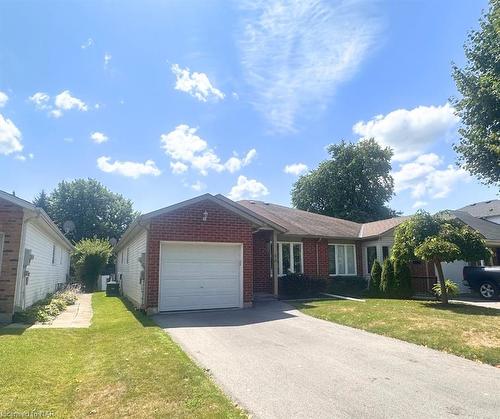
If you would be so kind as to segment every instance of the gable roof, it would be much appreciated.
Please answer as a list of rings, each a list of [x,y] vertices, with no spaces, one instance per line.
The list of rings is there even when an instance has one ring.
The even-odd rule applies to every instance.
[[[486,218],[484,217],[500,216],[500,200],[496,199],[495,200],[491,200],[475,203],[462,207],[457,211],[462,211],[467,213],[475,217]]]
[[[362,224],[362,225],[359,237],[361,238],[365,238],[378,236],[385,233],[390,230],[396,227],[404,221],[410,218],[410,216],[402,216],[398,217],[395,217],[388,219],[371,222]]]
[[[465,211],[451,210],[449,211],[445,211],[442,213],[446,216],[453,217],[457,218],[472,228],[477,231],[488,241],[500,242],[500,225],[490,221],[481,218],[475,217]]]
[[[0,198],[24,209],[30,211],[34,213],[42,219],[46,224],[69,249],[73,250],[74,248],[73,244],[66,238],[59,228],[42,208],[36,206],[30,202],[8,193],[4,191],[0,190]]]

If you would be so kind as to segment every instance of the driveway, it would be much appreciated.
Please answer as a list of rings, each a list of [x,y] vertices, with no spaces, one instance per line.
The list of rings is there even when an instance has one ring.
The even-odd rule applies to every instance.
[[[435,418],[452,417],[497,418],[500,411],[500,369],[484,365],[437,351],[310,317],[281,302],[261,302],[251,309],[184,313],[158,315],[154,318],[196,362],[208,370],[224,391],[256,418]]]

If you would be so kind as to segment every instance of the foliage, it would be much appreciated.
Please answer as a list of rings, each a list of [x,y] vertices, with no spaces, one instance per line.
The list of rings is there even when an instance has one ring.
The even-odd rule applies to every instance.
[[[500,185],[500,67],[499,63],[500,51],[500,0],[491,0],[491,6],[488,12],[481,18],[479,30],[470,32],[465,48],[465,54],[468,61],[467,65],[461,69],[454,65],[453,74],[458,90],[462,94],[462,98],[453,102],[463,124],[459,131],[461,138],[455,148],[459,155],[459,162],[466,169],[486,183]]]
[[[459,286],[454,282],[446,278],[445,283],[446,290],[448,297],[452,297],[458,295],[459,293]],[[438,299],[442,297],[441,296],[442,292],[440,284],[436,283],[433,287],[432,290]]]
[[[291,193],[293,205],[299,209],[358,222],[366,222],[393,217],[396,213],[385,205],[393,195],[394,185],[393,179],[390,173],[392,152],[390,148],[383,148],[372,138],[355,143],[347,143],[343,141],[338,144],[333,144],[328,147],[330,159],[322,162],[317,168],[300,177],[294,185]]]
[[[388,257],[383,263],[380,284],[380,289],[384,294],[391,295],[394,293],[395,283],[393,262]]]
[[[306,297],[315,295],[325,290],[326,284],[325,280],[317,278],[313,278],[303,274],[290,273],[279,278],[279,290],[280,294],[289,297]]]
[[[367,286],[367,282],[365,278],[357,276],[336,276],[331,280],[327,282],[327,286],[326,288],[329,293],[345,295],[350,296],[361,296],[366,290]]]
[[[31,324],[38,322],[43,323],[47,323],[54,319],[59,314],[64,311],[67,306],[75,303],[77,299],[77,294],[76,289],[72,288],[67,289],[48,296],[44,299],[39,301],[30,307],[23,311],[15,313],[13,321],[17,322]]]
[[[376,259],[373,263],[370,276],[370,284],[369,288],[371,292],[377,293],[380,289],[382,271],[382,267],[379,261]]]
[[[395,290],[395,294],[400,297],[407,298],[411,297],[413,294],[411,279],[411,273],[409,265],[407,262],[398,259],[394,259],[394,268]]]
[[[441,288],[441,296],[443,304],[448,302],[443,272],[441,262],[451,262],[462,259],[472,263],[481,259],[487,260],[492,256],[481,236],[475,231],[448,213],[443,213],[432,216],[424,211],[419,211],[416,215],[400,224],[396,229],[392,256],[402,262],[409,262],[415,259],[419,259],[434,263]]]
[[[93,238],[91,239],[83,239],[75,245],[75,250],[73,254],[73,262],[75,266],[78,280],[84,285],[89,292],[96,288],[98,277],[108,262],[112,254],[112,248],[108,241],[103,239]]]
[[[67,237],[75,242],[79,241],[83,238],[96,237],[105,239],[114,238],[118,239],[138,214],[133,209],[132,202],[121,195],[112,192],[98,181],[93,179],[79,179],[72,181],[62,181],[48,196],[43,190],[34,200],[35,205],[43,207],[62,231],[65,221],[73,221],[75,229],[67,233]]]

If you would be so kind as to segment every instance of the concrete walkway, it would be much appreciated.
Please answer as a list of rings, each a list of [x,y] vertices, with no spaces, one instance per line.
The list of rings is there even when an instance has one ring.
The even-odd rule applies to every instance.
[[[490,301],[482,299],[477,298],[465,297],[458,297],[451,300],[449,301],[453,303],[458,303],[476,306],[486,308],[490,308],[500,310],[500,300],[494,300]]]
[[[197,363],[208,371],[225,392],[255,417],[264,418],[454,418],[498,418],[500,410],[500,369],[416,345],[310,317],[281,302],[257,303],[254,309],[226,310],[157,315],[155,320]]]
[[[45,324],[34,324],[29,328],[87,328],[91,325],[91,321],[93,314],[92,306],[91,304],[92,294],[87,294],[83,293],[78,295],[78,299],[73,305],[67,306],[66,310],[59,314],[51,323]]]

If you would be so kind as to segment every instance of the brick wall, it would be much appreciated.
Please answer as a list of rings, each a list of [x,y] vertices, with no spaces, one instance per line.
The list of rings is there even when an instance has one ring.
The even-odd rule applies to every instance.
[[[3,253],[1,256],[0,287],[0,317],[9,320],[13,311],[16,281],[23,217],[23,212],[21,208],[4,200],[0,199],[0,233],[4,233]]]
[[[159,259],[160,241],[189,241],[212,242],[243,243],[243,298],[245,303],[250,303],[253,298],[253,248],[252,225],[247,221],[213,202],[207,200],[171,212],[163,215],[159,215],[151,220],[147,243],[147,297],[146,308],[156,308],[158,304],[159,282]],[[204,211],[208,211],[208,218],[206,222],[202,220]]]
[[[269,293],[273,292],[272,285],[273,283],[271,275],[270,262],[270,242],[272,239],[272,231],[261,231],[254,234],[253,239],[253,286],[254,292],[265,292]]]

